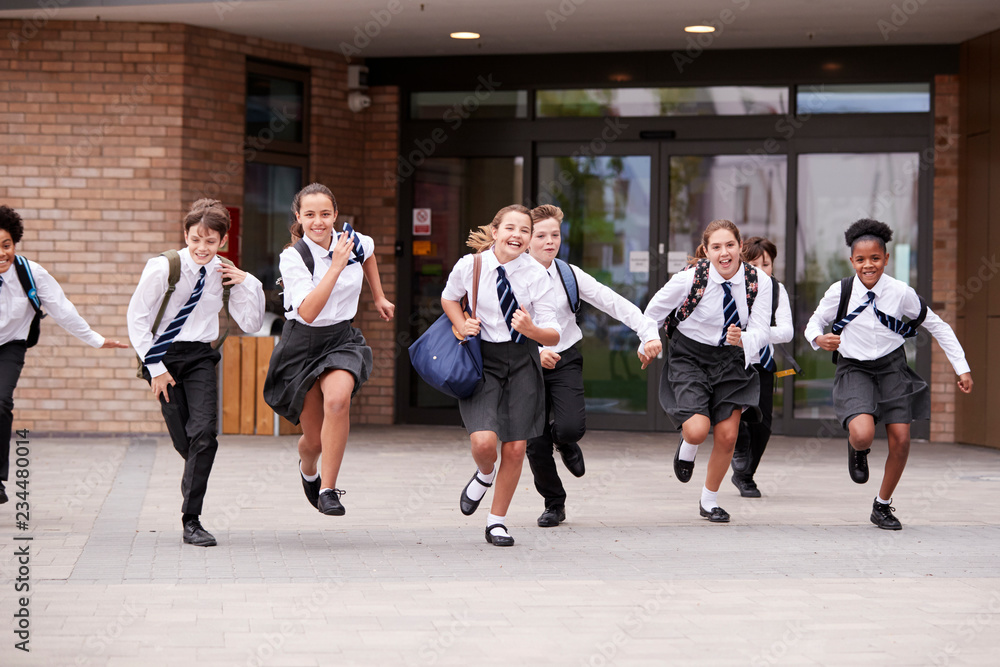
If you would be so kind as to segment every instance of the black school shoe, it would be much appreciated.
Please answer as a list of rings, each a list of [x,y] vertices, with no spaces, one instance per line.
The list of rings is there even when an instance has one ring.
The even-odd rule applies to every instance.
[[[485,497],[485,493],[480,499],[475,501],[470,498],[467,493],[467,489],[474,481],[487,489],[491,487],[493,482],[487,483],[478,477],[478,468],[468,483],[463,488],[460,497],[460,509],[463,514],[467,516],[472,515],[478,508],[480,504]]]
[[[502,535],[496,536],[491,534],[491,530],[496,527],[502,528],[505,531],[507,531],[506,527],[502,524],[494,524],[487,527],[485,533],[485,538],[487,542],[496,546],[503,547],[514,546],[514,538],[508,535]]]
[[[683,437],[682,437],[674,456],[673,463],[673,469],[675,476],[680,482],[685,483],[689,482],[691,478],[694,466],[694,461],[681,461],[679,458],[679,453]]]
[[[889,504],[881,504],[876,498],[873,502],[873,508],[870,517],[871,522],[881,529],[890,530],[901,530],[902,527],[900,521],[893,516],[894,508]]]
[[[869,478],[869,470],[867,460],[867,456],[870,452],[870,448],[863,450],[856,450],[848,441],[848,467],[850,476],[853,481],[858,484],[863,484],[867,482]]]
[[[546,508],[537,520],[537,525],[540,527],[553,527],[558,526],[561,522],[566,520],[566,516],[564,508]]]
[[[205,530],[198,519],[194,518],[183,522],[183,542],[195,546],[205,547],[216,546],[217,542],[213,535],[212,535]]]
[[[752,477],[738,473],[734,473],[731,477],[732,482],[740,492],[741,497],[750,498],[761,498],[761,493]]]
[[[300,467],[300,476],[305,494],[309,502],[313,507],[318,509],[318,501],[321,488],[321,477],[318,476],[314,481],[310,481],[306,480],[301,471],[301,460],[299,461]]]
[[[571,474],[579,478],[585,474],[585,466],[582,451],[577,443],[557,445],[559,451],[564,464]]]
[[[716,506],[710,511],[705,510],[701,505],[699,500],[699,512],[701,517],[707,517],[710,522],[730,522],[730,514],[720,507]]]
[[[734,450],[731,466],[734,473],[743,474],[749,470],[750,466],[750,458],[749,443],[747,442],[745,446],[741,446],[739,437]]]
[[[329,515],[340,516],[345,515],[346,511],[339,499],[346,492],[338,489],[327,490],[319,494],[318,503],[318,510],[325,515]]]
[[[2,482],[0,482],[0,504],[5,504],[9,500]]]

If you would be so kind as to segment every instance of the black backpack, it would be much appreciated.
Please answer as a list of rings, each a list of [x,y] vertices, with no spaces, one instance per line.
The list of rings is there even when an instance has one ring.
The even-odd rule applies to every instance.
[[[42,305],[37,293],[37,289],[28,261],[20,255],[15,255],[15,270],[20,283],[35,313],[31,323],[25,347],[30,348],[37,344],[40,333],[40,322],[46,315],[42,309]]]

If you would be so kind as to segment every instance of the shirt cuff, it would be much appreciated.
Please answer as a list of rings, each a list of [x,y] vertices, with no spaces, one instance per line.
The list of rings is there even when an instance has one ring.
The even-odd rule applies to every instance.
[[[162,361],[146,366],[146,367],[150,374],[151,378],[157,377],[167,372],[165,365]]]
[[[971,373],[971,369],[966,359],[962,358],[959,363],[955,363],[953,367],[957,375],[961,375],[965,373]]]

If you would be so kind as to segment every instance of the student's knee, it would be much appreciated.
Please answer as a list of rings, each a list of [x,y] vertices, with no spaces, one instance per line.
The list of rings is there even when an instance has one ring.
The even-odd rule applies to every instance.
[[[328,416],[339,415],[349,411],[351,403],[351,397],[349,392],[332,392],[323,395],[324,414]]]
[[[582,421],[574,424],[566,423],[560,423],[557,421],[551,424],[552,438],[554,442],[567,444],[580,442],[586,432],[586,425]]]
[[[478,432],[471,435],[471,446],[473,457],[478,459],[483,458],[488,458],[495,455],[497,442],[496,435],[491,432]]]
[[[851,420],[848,425],[851,445],[858,449],[866,449],[870,447],[874,438],[875,429],[874,422],[868,415],[859,415]]]
[[[887,430],[889,452],[892,454],[903,455],[908,455],[911,442],[909,429],[901,430],[903,429],[895,430],[891,425]]]
[[[683,424],[682,431],[683,436],[686,442],[693,445],[699,445],[706,440],[710,429],[710,422],[706,419],[702,419],[692,418]]]
[[[502,448],[502,455],[504,460],[512,460],[515,462],[524,458],[526,447],[526,441],[521,440],[519,441],[515,441],[503,443]]]

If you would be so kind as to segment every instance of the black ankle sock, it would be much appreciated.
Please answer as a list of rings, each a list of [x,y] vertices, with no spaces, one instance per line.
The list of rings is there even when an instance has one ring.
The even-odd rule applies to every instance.
[[[195,514],[184,513],[182,516],[182,524],[183,524],[190,520],[198,520],[199,515]]]

